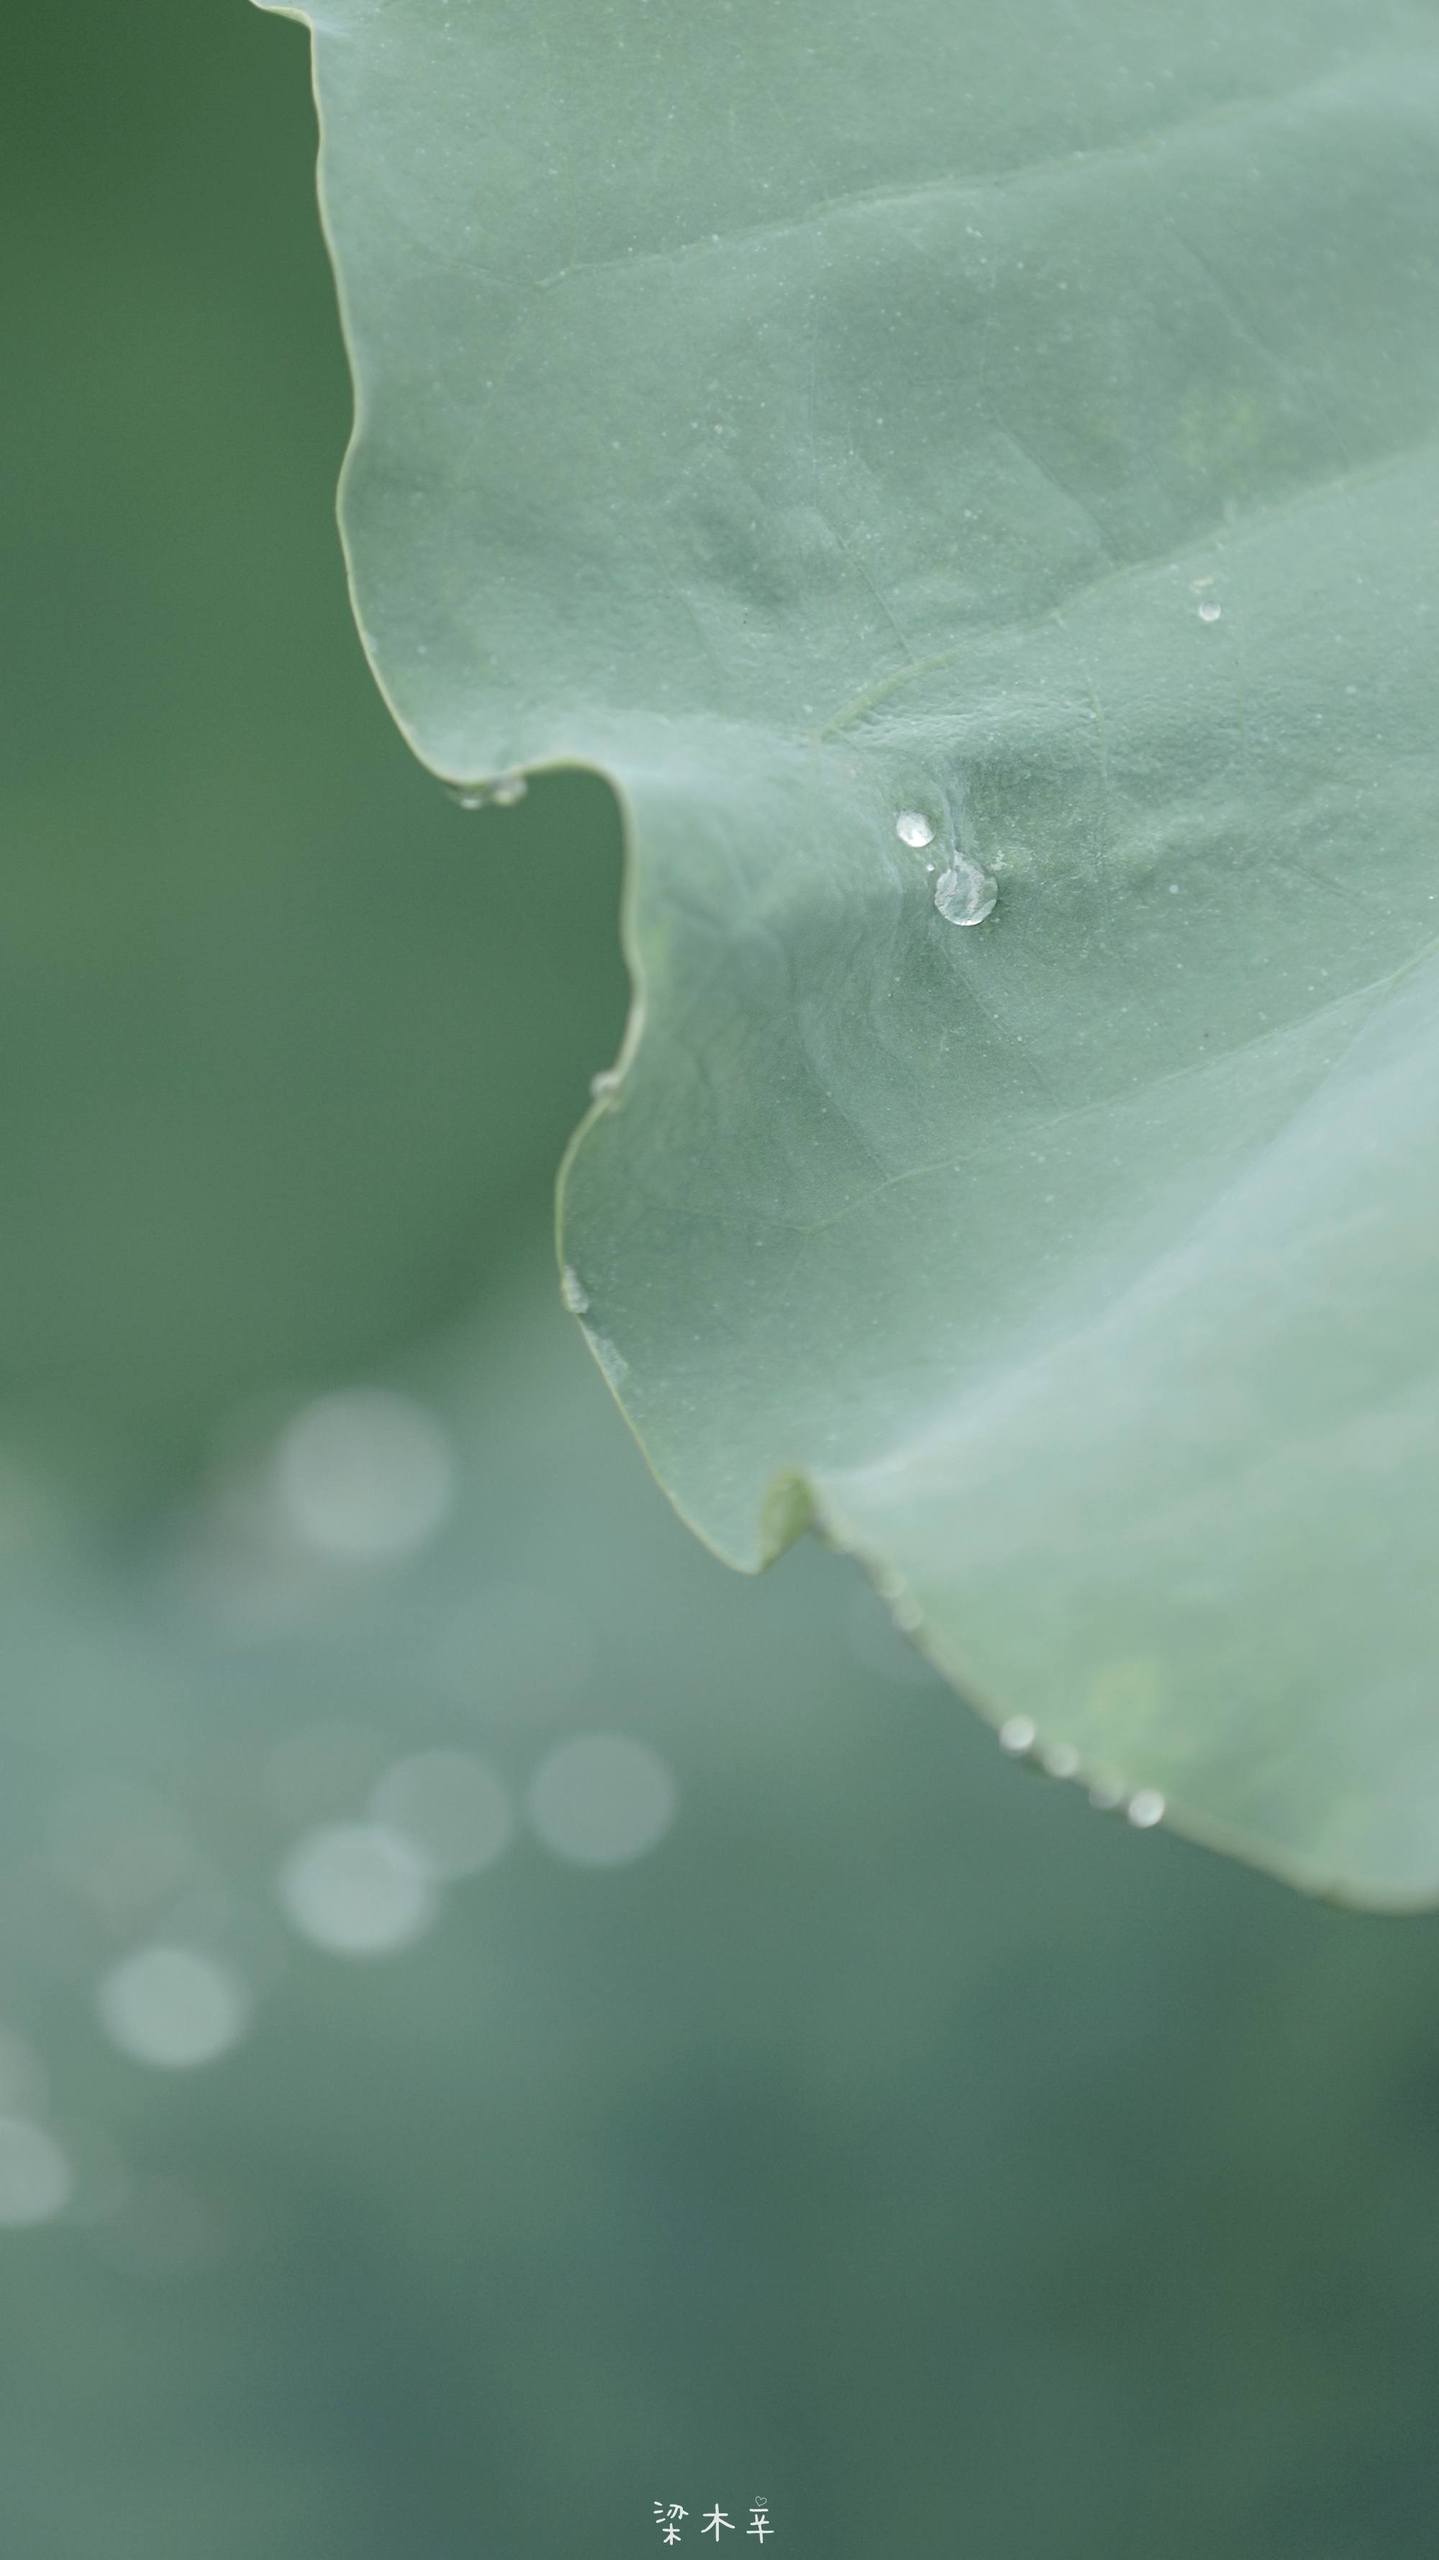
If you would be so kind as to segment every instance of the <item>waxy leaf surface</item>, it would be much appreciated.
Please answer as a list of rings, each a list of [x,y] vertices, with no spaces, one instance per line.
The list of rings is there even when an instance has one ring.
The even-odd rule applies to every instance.
[[[753,1567],[809,1519],[865,1559],[920,1642],[975,1702],[1111,1792],[1157,1791],[1180,1826],[1323,1889],[1390,1904],[1439,1895],[1439,596],[1439,55],[1432,7],[1356,0],[884,0],[326,0],[314,18],[324,197],[359,393],[343,515],[366,647],[419,755],[454,784],[574,761],[611,779],[627,829],[624,931],[637,994],[624,1058],[571,1153],[562,1204],[569,1296],[662,1480],[720,1553]],[[998,883],[993,914],[967,930],[935,898],[955,866]]]

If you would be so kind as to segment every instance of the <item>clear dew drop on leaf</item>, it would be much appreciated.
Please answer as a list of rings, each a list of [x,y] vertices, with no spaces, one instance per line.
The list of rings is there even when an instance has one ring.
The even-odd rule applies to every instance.
[[[489,781],[454,787],[450,795],[462,810],[473,811],[488,807],[512,807],[525,798],[529,786],[525,775],[517,771],[500,775]]]
[[[993,912],[998,896],[998,885],[993,876],[966,856],[956,853],[935,883],[934,904],[937,911],[947,922],[964,927],[980,924]]]
[[[905,809],[896,818],[896,833],[902,843],[914,850],[922,850],[934,842],[934,826],[921,810]]]

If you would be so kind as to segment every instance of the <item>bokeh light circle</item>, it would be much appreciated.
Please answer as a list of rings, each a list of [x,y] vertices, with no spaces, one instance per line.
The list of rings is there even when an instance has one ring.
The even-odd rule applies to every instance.
[[[533,1776],[527,1799],[528,1818],[538,1838],[554,1855],[581,1865],[616,1866],[630,1862],[654,1847],[669,1828],[676,1810],[677,1790],[669,1767],[649,1746],[627,1735],[597,1733],[572,1737],[551,1752]]]
[[[337,1564],[377,1564],[400,1559],[424,1545],[441,1524],[453,1499],[455,1466],[449,1442],[438,1420],[410,1397],[378,1387],[359,1387],[322,1396],[298,1412],[282,1434],[274,1459],[274,1488],[281,1516],[291,1535],[317,1555]]]
[[[181,1946],[156,1944],[134,1951],[103,1975],[96,1996],[100,2020],[111,2040],[134,2060],[160,2068],[185,2070],[212,2062],[239,2041],[249,2023],[252,2005],[249,1990],[240,1977],[204,1953]]]
[[[278,1888],[283,1909],[297,1932],[328,1953],[352,1957],[374,1957],[398,1951],[420,1939],[434,1922],[437,1905],[433,1883],[404,1840],[377,1824],[322,1825],[303,1834],[281,1870]]]
[[[479,1756],[458,1750],[436,1749],[398,1761],[381,1778],[372,1796],[372,1811],[380,1826],[403,1841],[429,1876],[444,1881],[480,1872],[500,1857],[514,1833],[515,1817],[509,1791]]]

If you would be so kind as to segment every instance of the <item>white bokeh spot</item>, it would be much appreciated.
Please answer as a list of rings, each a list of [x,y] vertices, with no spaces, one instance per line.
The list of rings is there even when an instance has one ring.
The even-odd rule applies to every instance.
[[[444,1882],[482,1871],[501,1855],[514,1833],[515,1815],[508,1790],[487,1763],[472,1753],[438,1748],[397,1762],[380,1778],[370,1805],[379,1826],[402,1841],[429,1877]]]
[[[389,1389],[362,1387],[326,1394],[301,1410],[282,1433],[273,1461],[273,1490],[283,1524],[295,1541],[325,1560],[342,1565],[377,1564],[401,1559],[422,1547],[440,1527],[454,1498],[455,1465],[449,1441],[438,1420],[414,1400]]]
[[[399,1951],[424,1936],[436,1917],[437,1899],[430,1878],[404,1839],[380,1825],[355,1823],[320,1826],[303,1834],[281,1870],[278,1893],[287,1918],[298,1933],[328,1953],[352,1957],[373,1957]]]
[[[559,1745],[541,1764],[532,1780],[527,1799],[528,1818],[538,1838],[554,1855],[581,1865],[614,1866],[633,1861],[654,1847],[669,1828],[676,1810],[677,1788],[667,1764],[648,1746],[630,1736],[600,1733],[578,1736]]]
[[[113,2042],[134,2060],[167,2070],[193,2068],[215,2060],[239,2041],[251,2020],[251,1993],[240,1977],[205,1954],[186,1947],[157,1944],[134,1951],[103,1975],[95,1995],[102,2025]]]

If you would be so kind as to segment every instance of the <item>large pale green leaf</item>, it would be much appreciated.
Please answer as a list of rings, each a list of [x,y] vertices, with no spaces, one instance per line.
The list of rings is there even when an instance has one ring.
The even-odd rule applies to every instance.
[[[315,19],[326,206],[359,388],[344,511],[362,625],[387,697],[420,755],[453,782],[576,760],[612,778],[629,835],[626,931],[637,1001],[621,1071],[582,1133],[566,1177],[567,1290],[664,1482],[723,1555],[754,1566],[810,1517],[869,1561],[919,1641],[992,1714],[1031,1720],[1045,1755],[1307,1882],[1386,1902],[1439,1892],[1439,1288],[1435,421],[1439,398],[1439,69],[1432,8],[1360,1],[954,0],[325,0]],[[999,883],[994,914],[964,930],[935,901],[978,865]],[[934,831],[918,850],[896,834],[905,811]]]

